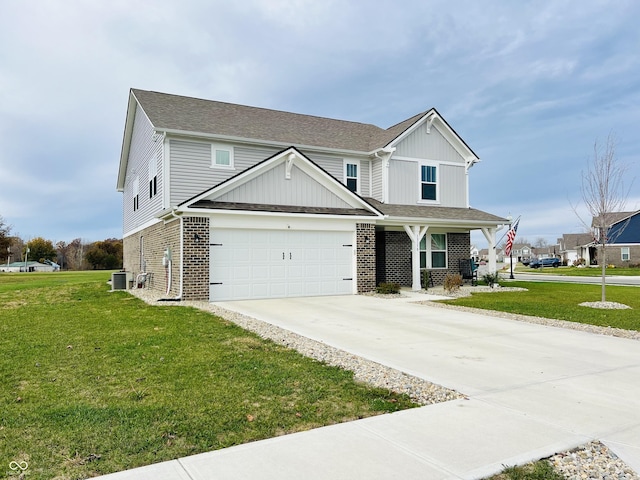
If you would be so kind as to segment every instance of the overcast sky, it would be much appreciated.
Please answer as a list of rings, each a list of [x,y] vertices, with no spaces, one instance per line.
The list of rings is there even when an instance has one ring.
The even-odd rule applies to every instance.
[[[470,170],[471,206],[501,216],[522,216],[518,236],[533,241],[541,237],[552,243],[562,234],[583,231],[570,203],[581,203],[580,180],[596,140],[603,143],[612,131],[617,138],[617,160],[628,165],[628,180],[636,178],[626,209],[640,209],[640,7],[639,1],[552,0],[546,1],[317,0],[157,1],[4,0],[0,17],[0,213],[18,235],[27,240],[40,236],[55,242],[79,237],[91,241],[122,236],[122,199],[116,181],[128,95],[130,87],[374,124],[385,128],[434,106],[483,161]],[[482,235],[472,238],[482,245]]]

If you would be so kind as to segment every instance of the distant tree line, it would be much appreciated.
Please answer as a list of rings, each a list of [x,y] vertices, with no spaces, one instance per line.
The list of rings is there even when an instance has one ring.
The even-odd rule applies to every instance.
[[[110,238],[105,240],[88,243],[83,242],[79,237],[69,242],[59,241],[55,245],[49,240],[39,237],[26,241],[19,237],[11,235],[11,226],[9,226],[0,215],[0,264],[24,261],[37,261],[43,263],[47,261],[56,262],[63,270],[117,269],[123,266],[123,244],[121,239]]]

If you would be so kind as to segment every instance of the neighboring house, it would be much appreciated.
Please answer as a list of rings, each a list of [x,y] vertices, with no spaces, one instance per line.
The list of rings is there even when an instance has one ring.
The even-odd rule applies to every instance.
[[[43,264],[39,262],[35,261],[30,261],[26,262],[22,261],[23,262],[15,262],[8,264],[0,265],[0,272],[50,272],[57,271],[53,265]]]
[[[532,255],[532,248],[530,245],[523,243],[519,243],[515,242],[512,247],[512,251],[510,256],[506,256],[504,249],[500,250],[499,254],[499,258],[504,262],[509,263],[511,257],[513,259],[514,263],[526,261],[530,260]]]
[[[470,255],[473,260],[477,263],[480,261],[480,251],[477,247],[476,245],[471,245],[470,250]]]
[[[216,300],[361,293],[374,290],[379,282],[395,282],[420,290],[421,269],[429,269],[435,282],[440,284],[447,273],[459,273],[458,260],[470,257],[470,230],[481,230],[490,245],[494,245],[497,228],[509,220],[469,207],[468,173],[479,159],[434,108],[386,129],[372,125],[131,89],[116,187],[123,195],[124,268],[130,272],[151,274],[148,286],[165,291],[170,298]],[[495,271],[495,248],[488,261]]]
[[[608,240],[606,244],[606,263],[609,265],[614,265],[618,267],[627,267],[631,265],[640,265],[640,210],[633,212],[617,212],[611,215],[611,225],[607,234]],[[591,226],[596,224],[595,219]],[[592,250],[597,254],[597,249]]]
[[[559,247],[559,255],[565,264],[570,266],[575,264],[581,259],[583,259],[586,266],[591,265],[591,260],[595,258],[593,236],[589,233],[576,233],[572,234],[563,234],[562,238],[558,238],[557,240]]]
[[[561,248],[557,245],[548,245],[543,247],[532,247],[531,252],[532,258],[540,258],[538,259],[547,258],[560,258],[559,252]]]

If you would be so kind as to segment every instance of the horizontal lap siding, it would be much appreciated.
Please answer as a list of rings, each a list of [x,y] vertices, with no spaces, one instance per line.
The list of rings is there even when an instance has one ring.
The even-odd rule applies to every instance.
[[[234,146],[234,169],[211,168],[211,143],[176,140],[171,140],[171,204],[176,205],[190,198],[211,188],[254,165],[270,157],[280,150],[276,149],[242,147]]]
[[[382,186],[382,161],[378,160],[373,162],[372,167],[372,180],[371,178],[372,186],[372,197],[379,201],[383,201]]]
[[[162,141],[153,141],[154,129],[142,110],[138,107],[135,115],[128,160],[125,186],[123,196],[123,231],[124,235],[150,220],[154,217],[155,213],[162,209],[162,191],[163,187],[162,168]],[[158,188],[157,195],[149,199],[149,166],[152,161],[157,162],[157,184]],[[137,211],[133,210],[133,182],[137,176],[139,184],[139,205]]]

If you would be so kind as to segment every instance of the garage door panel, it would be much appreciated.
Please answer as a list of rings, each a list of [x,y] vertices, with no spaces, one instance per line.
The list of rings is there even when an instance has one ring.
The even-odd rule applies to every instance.
[[[352,242],[353,232],[345,232],[233,229],[211,229],[212,244],[221,244],[210,248],[210,282],[223,284],[210,287],[210,301],[225,300],[313,295],[352,294],[352,281],[343,279],[352,277],[353,264]]]

